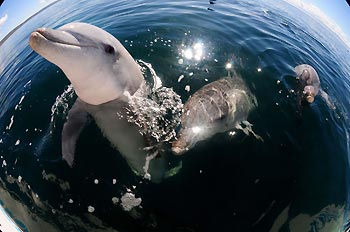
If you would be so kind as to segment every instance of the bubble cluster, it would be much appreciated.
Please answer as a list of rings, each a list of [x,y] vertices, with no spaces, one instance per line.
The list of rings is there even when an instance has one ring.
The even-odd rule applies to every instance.
[[[139,127],[141,134],[149,136],[150,142],[156,143],[168,141],[174,138],[176,134],[175,131],[176,127],[180,124],[180,120],[183,110],[183,105],[180,96],[174,92],[172,88],[163,87],[150,91],[148,95],[136,94],[130,98],[130,113],[128,119],[129,122],[134,123]]]
[[[123,208],[125,211],[129,211],[133,209],[135,207],[139,206],[141,204],[142,200],[141,198],[136,198],[134,194],[129,192],[127,192],[122,196],[120,200],[121,200],[121,204]]]
[[[51,109],[51,119],[52,127],[55,128],[56,126],[57,119],[63,116],[65,118],[68,114],[68,112],[76,98],[76,95],[72,85],[69,85],[61,95],[57,97],[55,102]]]

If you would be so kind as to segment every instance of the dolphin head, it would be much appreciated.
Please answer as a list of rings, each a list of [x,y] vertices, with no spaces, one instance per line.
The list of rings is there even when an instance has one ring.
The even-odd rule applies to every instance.
[[[310,78],[310,74],[309,70],[305,69],[304,69],[301,74],[300,76],[300,80],[301,79],[307,82]]]
[[[314,99],[316,94],[315,95],[315,90],[313,86],[312,86],[309,85],[305,86],[303,91],[304,97],[305,100],[309,103],[313,103]]]
[[[181,155],[193,148],[197,142],[204,140],[216,133],[211,133],[213,129],[205,126],[201,126],[193,125],[195,126],[181,128],[179,132],[178,139],[173,142],[172,145],[172,150],[173,154],[177,155]]]
[[[89,24],[76,22],[64,25],[56,30],[44,28],[40,28],[33,32],[30,37],[29,43],[32,49],[42,56],[62,69],[72,84],[79,98],[85,102],[94,105],[98,105],[120,98],[127,92],[132,95],[140,86],[143,82],[143,76],[139,66],[119,41],[113,36],[107,32],[95,26]]]

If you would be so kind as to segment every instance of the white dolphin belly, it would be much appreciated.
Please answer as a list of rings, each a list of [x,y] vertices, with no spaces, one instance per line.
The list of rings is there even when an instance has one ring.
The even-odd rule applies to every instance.
[[[92,116],[103,134],[110,142],[122,155],[133,170],[138,174],[143,176],[146,174],[144,169],[147,155],[149,155],[145,149],[148,145],[147,140],[140,132],[138,127],[134,124],[128,122],[126,113],[127,111],[127,105],[116,101],[115,101],[98,106],[86,105],[87,112]],[[166,170],[166,161],[164,157],[157,157],[151,161],[148,171],[151,176],[151,180],[155,182],[160,182],[163,178],[164,173]]]

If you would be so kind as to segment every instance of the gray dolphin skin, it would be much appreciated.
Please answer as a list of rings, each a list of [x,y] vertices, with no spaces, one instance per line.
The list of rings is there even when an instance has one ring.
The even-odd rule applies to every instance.
[[[163,157],[152,159],[149,165],[148,173],[144,170],[145,162],[148,155],[144,148],[147,147],[146,139],[140,134],[137,126],[130,123],[126,120],[126,114],[130,97],[140,90],[144,83],[144,78],[139,66],[128,52],[116,38],[107,32],[95,26],[84,23],[75,22],[64,25],[56,30],[44,28],[39,28],[31,34],[29,42],[32,49],[42,56],[62,69],[71,83],[78,97],[75,103],[68,113],[68,119],[64,126],[62,133],[62,155],[69,165],[73,167],[76,144],[80,134],[87,121],[88,115],[92,116],[104,135],[119,151],[133,170],[140,175],[150,174],[152,182],[161,182],[166,168],[166,161]]]
[[[301,99],[304,100],[309,103],[313,103],[316,95],[320,94],[321,97],[325,100],[327,104],[330,108],[335,109],[334,105],[329,98],[327,93],[322,90],[320,86],[320,80],[318,75],[315,69],[311,66],[307,64],[302,64],[295,67],[295,71],[297,75],[297,78],[299,81],[302,92],[298,94],[302,94]]]
[[[299,81],[303,89],[303,98],[309,103],[313,103],[315,97],[318,93],[320,89],[320,81],[318,75],[316,71],[312,66],[306,64],[302,64],[295,67],[295,72],[296,72],[299,79]]]
[[[193,94],[184,106],[184,112],[181,118],[181,128],[178,134],[178,139],[172,143],[172,150],[175,155],[180,155],[191,149],[198,142],[209,138],[217,133],[224,132],[234,128],[241,129],[247,134],[252,133],[258,138],[261,139],[260,137],[254,134],[250,127],[251,125],[246,121],[249,113],[256,105],[256,100],[241,78],[236,76],[234,77],[226,77],[210,83],[204,86]],[[245,128],[241,128],[240,122],[245,124]]]

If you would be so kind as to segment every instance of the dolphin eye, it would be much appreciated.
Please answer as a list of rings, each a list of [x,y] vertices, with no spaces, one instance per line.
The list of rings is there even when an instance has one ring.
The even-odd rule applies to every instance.
[[[110,45],[104,45],[104,49],[106,53],[110,54],[114,54],[115,52],[114,48]]]

